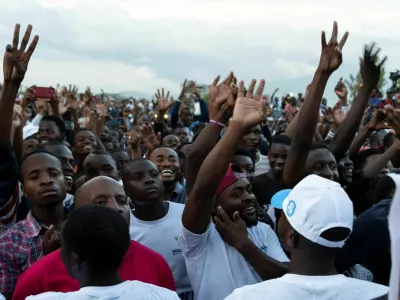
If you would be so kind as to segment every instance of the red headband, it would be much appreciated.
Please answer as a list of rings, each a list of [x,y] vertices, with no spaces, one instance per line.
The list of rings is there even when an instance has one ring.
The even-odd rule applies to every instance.
[[[246,174],[242,173],[236,172],[232,169],[232,164],[230,164],[227,171],[225,175],[221,181],[218,189],[216,195],[217,197],[221,193],[228,187],[234,183],[238,180],[247,177]]]

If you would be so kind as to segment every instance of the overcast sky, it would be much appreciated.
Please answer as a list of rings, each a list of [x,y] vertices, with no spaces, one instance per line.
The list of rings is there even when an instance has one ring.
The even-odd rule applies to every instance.
[[[320,31],[325,30],[330,37],[333,20],[338,21],[340,37],[346,29],[351,33],[343,51],[344,64],[332,77],[324,94],[331,101],[335,100],[333,89],[338,79],[358,71],[358,59],[365,43],[377,42],[388,59],[386,66],[390,71],[400,67],[400,0],[383,0],[372,2],[357,0],[318,1],[314,0],[246,0],[60,0],[13,0],[0,2],[0,45],[11,44],[14,24],[20,22],[22,33],[28,23],[33,25],[35,34],[39,34],[40,40],[30,64],[24,85],[77,84],[82,90],[89,85],[97,92],[102,88],[107,92],[120,92],[133,90],[151,94],[159,87],[170,89],[175,95],[179,93],[180,85],[184,78],[189,78],[201,83],[210,83],[217,74],[224,76],[231,70],[248,83],[251,78],[267,79],[266,93],[271,93],[276,87],[280,87],[280,94],[287,92],[302,92],[311,79],[317,65],[320,53]]]

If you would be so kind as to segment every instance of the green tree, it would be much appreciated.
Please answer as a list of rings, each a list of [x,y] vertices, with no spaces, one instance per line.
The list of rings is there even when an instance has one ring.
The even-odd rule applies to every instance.
[[[345,79],[344,81],[348,90],[349,95],[348,96],[348,100],[350,104],[356,98],[359,86],[362,81],[362,80],[360,72],[359,70],[358,72],[355,76],[352,74],[349,75],[349,79]],[[383,94],[381,95],[385,95],[385,93],[383,89],[387,84],[388,82],[386,76],[386,71],[384,67],[382,67],[378,84],[376,88]]]

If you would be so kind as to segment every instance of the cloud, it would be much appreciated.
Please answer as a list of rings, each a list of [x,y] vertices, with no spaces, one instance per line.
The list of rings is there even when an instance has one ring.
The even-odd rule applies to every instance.
[[[217,74],[224,75],[232,70],[247,83],[253,78],[265,78],[273,87],[267,85],[267,89],[280,88],[280,92],[301,92],[311,80],[319,59],[320,51],[320,32],[324,29],[329,37],[333,19],[338,21],[340,34],[346,30],[350,30],[350,36],[343,51],[344,63],[328,83],[325,95],[331,102],[335,101],[333,88],[339,78],[358,71],[358,57],[362,52],[363,44],[376,41],[383,50],[381,55],[388,55],[387,70],[400,69],[400,37],[392,34],[398,26],[396,11],[400,11],[400,3],[395,0],[382,0],[372,10],[364,1],[358,0],[349,1],[337,0],[333,6],[329,1],[261,0],[250,0],[245,2],[238,0],[149,0],[145,1],[131,0],[15,0],[0,2],[0,46],[11,42],[13,25],[17,22],[34,24],[34,31],[40,34],[40,42],[32,60],[25,84],[75,83],[83,87],[91,85],[94,90],[101,88],[112,91],[138,90],[150,94],[154,94],[154,89],[163,85],[175,93],[179,93],[180,83],[186,77],[202,83],[210,83]]]

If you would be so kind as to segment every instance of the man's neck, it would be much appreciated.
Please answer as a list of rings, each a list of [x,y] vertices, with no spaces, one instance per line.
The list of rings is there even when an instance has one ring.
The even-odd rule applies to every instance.
[[[336,275],[338,274],[335,267],[335,258],[330,258],[324,257],[320,258],[313,253],[305,254],[307,253],[291,253],[291,258],[289,271],[288,273],[299,275],[310,276],[321,276]]]
[[[118,271],[108,275],[102,276],[98,274],[94,274],[93,276],[88,276],[88,278],[85,278],[79,281],[80,287],[82,287],[80,288],[93,286],[94,287],[105,287],[109,286],[109,287],[117,285],[123,282],[118,273]]]
[[[164,183],[164,199],[162,200],[169,200],[171,197],[178,182],[179,181],[175,181],[175,182],[168,183]]]
[[[42,224],[48,227],[52,226],[53,224],[56,230],[60,230],[65,218],[65,216],[63,202],[61,201],[60,203],[50,206],[40,206],[42,207],[34,206],[32,208],[32,213],[36,220]]]
[[[137,205],[135,202],[135,209],[133,212],[134,216],[140,220],[145,221],[155,221],[165,217],[168,212],[169,207],[169,203],[161,200],[150,204],[142,205]]]

